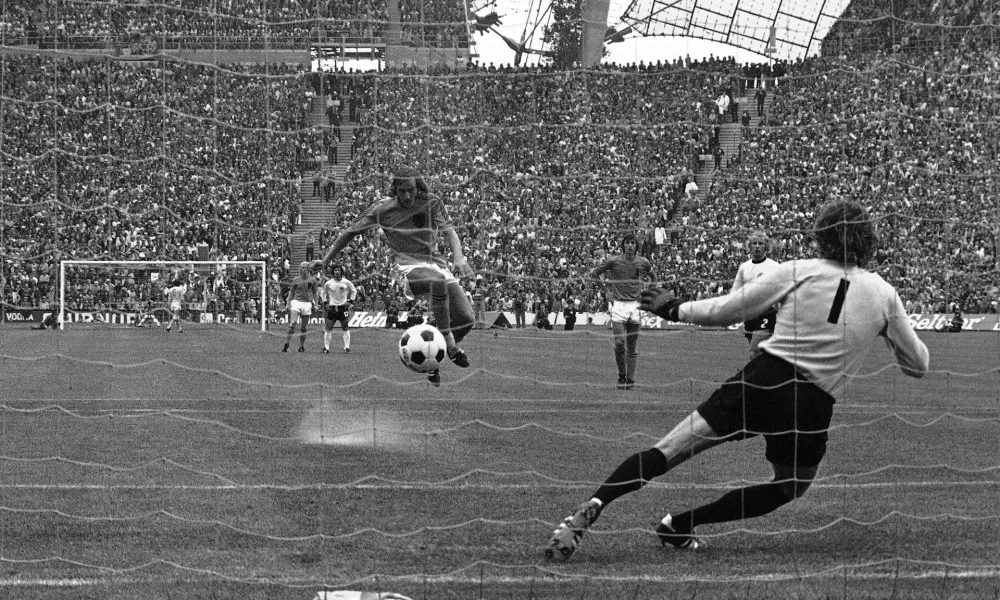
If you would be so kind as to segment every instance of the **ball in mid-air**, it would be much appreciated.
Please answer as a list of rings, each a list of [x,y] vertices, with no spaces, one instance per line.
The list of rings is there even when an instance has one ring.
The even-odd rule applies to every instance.
[[[410,369],[419,373],[427,373],[439,368],[446,357],[446,343],[443,334],[434,326],[427,324],[420,324],[409,328],[401,336],[398,349],[400,358],[403,364]]]

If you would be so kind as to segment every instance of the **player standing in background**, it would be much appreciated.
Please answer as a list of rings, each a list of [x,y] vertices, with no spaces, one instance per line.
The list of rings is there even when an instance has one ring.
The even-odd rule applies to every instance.
[[[153,322],[159,328],[161,324],[154,314],[154,307],[151,299],[147,299],[139,302],[139,312],[135,326],[138,327],[144,327],[145,322],[148,320]]]
[[[477,275],[476,280],[472,282],[473,289],[472,294],[472,302],[474,309],[475,328],[480,329],[487,329],[485,303],[486,295],[483,287],[485,285],[481,275]]]
[[[773,271],[779,266],[778,262],[768,257],[770,246],[769,238],[763,230],[758,230],[751,233],[746,244],[750,252],[750,258],[739,266],[730,293],[734,294],[745,287],[749,283]],[[750,345],[750,359],[754,358],[760,352],[759,345],[773,334],[778,307],[776,305],[762,315],[744,321],[744,334]]]
[[[170,314],[170,319],[166,327],[166,331],[170,332],[173,324],[176,322],[179,334],[184,332],[182,326],[180,315],[184,298],[188,290],[187,285],[182,283],[181,279],[178,277],[172,280],[171,287],[164,289],[164,294],[167,299],[167,303]]]
[[[343,335],[344,352],[349,354],[350,350],[351,333],[349,327],[350,308],[357,296],[357,289],[351,281],[344,277],[342,266],[337,265],[332,268],[332,278],[325,282],[320,291],[320,298],[326,305],[325,311],[324,354],[328,354],[335,324],[339,321],[342,327]]]
[[[763,435],[766,442],[765,458],[772,464],[773,481],[730,491],[716,501],[675,516],[667,514],[656,528],[661,543],[684,549],[696,549],[704,543],[693,532],[698,525],[732,521],[765,515],[803,495],[810,486],[826,451],[827,435],[836,398],[841,395],[847,380],[857,374],[880,337],[887,342],[905,375],[921,378],[929,368],[929,351],[911,327],[906,310],[896,290],[879,276],[864,269],[878,247],[878,234],[866,210],[852,201],[836,200],[818,209],[813,234],[820,258],[785,262],[741,293],[683,303],[666,290],[647,290],[642,293],[641,307],[670,320],[713,326],[729,325],[763,313],[780,301],[774,334],[760,345],[761,351],[652,448],[633,455],[620,464],[599,489],[553,532],[547,554],[569,557],[583,535],[611,501],[636,490],[692,457],[722,443]]]
[[[301,320],[299,341],[300,340],[299,352],[305,352],[304,345],[306,336],[308,320],[312,313],[313,304],[317,303],[319,282],[311,273],[312,263],[307,261],[300,264],[300,273],[290,283],[286,298],[286,305],[289,312],[289,326],[282,352],[287,352],[297,323]]]
[[[639,300],[644,280],[651,280],[655,278],[652,266],[649,260],[637,254],[637,243],[633,234],[629,233],[622,237],[622,254],[612,256],[590,273],[590,278],[598,280],[611,300],[610,310],[614,337],[614,355],[618,370],[617,388],[629,390],[634,389],[637,358],[637,344],[641,323]]]
[[[457,365],[464,368],[470,366],[468,357],[458,344],[473,327],[475,314],[457,277],[449,270],[446,258],[437,249],[437,239],[442,233],[448,241],[452,252],[452,264],[461,276],[471,276],[475,274],[464,255],[460,240],[451,222],[444,204],[438,197],[431,195],[427,184],[414,169],[404,168],[394,174],[388,196],[369,209],[337,238],[327,252],[323,260],[324,268],[359,234],[376,227],[381,228],[386,244],[393,253],[394,263],[391,272],[409,300],[421,297],[429,297],[436,325],[445,337],[448,357]],[[435,370],[428,375],[428,380],[436,386],[441,384],[439,371]]]

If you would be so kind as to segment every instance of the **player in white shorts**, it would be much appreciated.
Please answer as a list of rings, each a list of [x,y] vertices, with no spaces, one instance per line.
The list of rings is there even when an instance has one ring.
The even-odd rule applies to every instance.
[[[654,279],[654,273],[650,261],[636,254],[637,244],[635,237],[631,234],[626,234],[622,240],[623,254],[612,256],[590,273],[590,278],[599,280],[612,300],[610,308],[614,341],[614,354],[618,372],[617,388],[629,390],[634,389],[637,358],[637,344],[641,323],[641,312],[639,300],[645,281]]]
[[[286,299],[289,315],[289,326],[282,352],[287,352],[297,324],[301,321],[299,338],[300,344],[298,352],[305,352],[304,345],[306,336],[308,320],[312,313],[313,306],[317,301],[319,282],[311,273],[312,263],[307,261],[300,264],[300,273],[290,283]]]
[[[457,365],[464,368],[470,365],[468,357],[458,344],[473,327],[474,315],[470,302],[456,276],[449,270],[447,260],[437,249],[438,236],[442,235],[448,240],[452,255],[452,264],[461,276],[473,276],[474,272],[466,259],[459,239],[441,199],[431,194],[427,184],[414,169],[404,168],[394,174],[388,196],[369,209],[335,240],[323,259],[324,268],[359,234],[376,227],[382,230],[386,244],[394,254],[393,276],[401,283],[407,298],[429,297],[436,324],[445,337],[448,357]],[[428,380],[436,386],[440,384],[440,373],[436,370],[428,375]]]
[[[170,319],[166,327],[166,331],[170,332],[174,323],[177,323],[178,333],[183,333],[182,322],[181,324],[180,313],[182,309],[182,303],[187,292],[187,285],[182,283],[180,279],[173,279],[171,287],[164,289],[164,294],[167,299],[168,308],[171,315]]]

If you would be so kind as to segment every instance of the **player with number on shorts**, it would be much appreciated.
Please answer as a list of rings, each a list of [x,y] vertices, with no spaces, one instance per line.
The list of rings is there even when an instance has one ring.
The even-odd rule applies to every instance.
[[[350,353],[351,333],[349,329],[350,308],[357,296],[357,288],[351,281],[344,276],[343,268],[336,264],[332,269],[332,276],[320,289],[320,299],[325,305],[324,355],[329,353],[334,327],[339,322],[342,327],[344,352]]]
[[[739,266],[730,293],[735,294],[758,279],[774,271],[780,263],[768,257],[770,242],[766,233],[760,229],[751,233],[747,242],[747,246],[750,252],[750,258]],[[774,306],[762,315],[748,319],[744,323],[744,334],[750,345],[750,359],[760,354],[759,345],[773,334],[778,306]]]

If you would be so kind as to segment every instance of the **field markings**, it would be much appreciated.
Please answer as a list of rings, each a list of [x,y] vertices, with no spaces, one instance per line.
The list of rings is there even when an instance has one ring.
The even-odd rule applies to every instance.
[[[578,482],[569,481],[565,482],[517,483],[438,483],[428,482],[316,484],[290,485],[268,484],[220,484],[216,485],[162,484],[114,484],[110,485],[57,483],[45,484],[17,483],[0,483],[0,489],[17,490],[93,491],[110,491],[114,490],[131,491],[158,490],[171,491],[306,491],[351,489],[380,491],[389,490],[445,490],[449,491],[480,490],[568,489],[593,486],[596,482],[582,481]],[[1000,480],[979,480],[975,481],[926,481],[847,483],[813,483],[811,489],[836,489],[918,488],[943,486],[954,487],[984,487],[1000,485]],[[715,490],[738,489],[747,482],[733,483],[704,484],[664,483],[652,481],[648,484],[651,488],[680,489],[684,490],[697,489]]]
[[[857,581],[890,581],[895,580],[918,581],[943,579],[980,579],[987,580],[1000,578],[1000,567],[990,566],[980,568],[959,566],[942,565],[938,568],[902,571],[896,570],[861,572],[857,570],[894,564],[898,559],[888,559],[877,563],[856,565],[840,565],[812,573],[794,572],[761,573],[745,577],[675,577],[652,574],[624,576],[568,573],[535,565],[501,565],[485,563],[492,567],[509,568],[536,568],[541,573],[530,576],[466,574],[461,571],[442,575],[426,574],[391,575],[383,573],[373,577],[381,584],[390,586],[394,583],[443,585],[496,584],[516,586],[555,584],[567,580],[631,583],[642,582],[662,584],[718,583],[725,584],[755,582],[789,582],[822,579]],[[337,583],[326,581],[282,581],[253,579],[207,572],[174,563],[160,561],[159,566],[172,566],[183,571],[200,572],[209,577],[201,581],[163,577],[116,577],[113,572],[109,577],[39,578],[0,578],[0,588],[68,588],[107,585],[200,584],[207,583],[218,584],[219,580],[210,577],[216,574],[227,582],[235,584],[278,586],[292,588],[341,588],[345,585],[356,586],[367,581]],[[540,575],[551,577],[548,581],[539,579]],[[110,568],[93,566],[105,571]],[[138,569],[127,569],[132,574]],[[913,562],[903,558],[901,562]],[[484,563],[478,562],[473,567]]]

